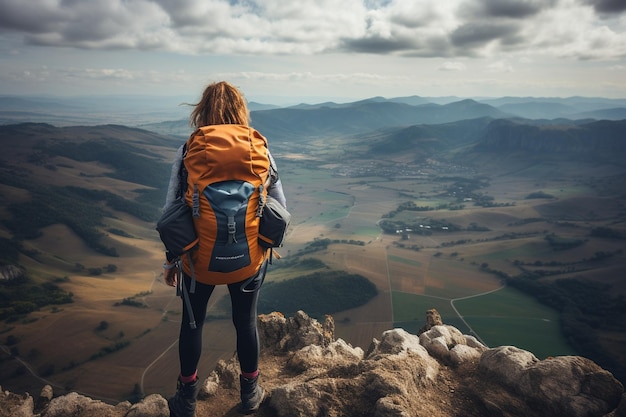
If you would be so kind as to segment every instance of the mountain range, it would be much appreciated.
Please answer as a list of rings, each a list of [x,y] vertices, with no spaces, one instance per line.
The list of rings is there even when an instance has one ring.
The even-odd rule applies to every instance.
[[[624,150],[623,138],[624,123],[619,121],[626,119],[626,99],[617,99],[574,97],[564,98],[512,97],[490,98],[424,97],[415,95],[388,99],[380,96],[348,103],[329,102],[282,107],[254,102],[250,103],[252,125],[272,141],[277,147],[329,137],[345,138],[352,145],[367,137],[367,148],[371,154],[415,150],[418,159],[452,147],[477,146],[483,149],[542,151],[560,151],[564,149],[580,154],[601,152],[613,157],[621,155]],[[23,122],[42,122],[57,126],[89,125],[117,123],[163,134],[186,138],[192,131],[186,118],[189,108],[182,97],[155,98],[143,97],[83,97],[77,98],[0,96],[0,125]]]
[[[570,119],[618,120],[626,119],[626,99],[618,99],[575,97],[564,98],[516,97],[488,98],[422,97],[414,95],[394,98],[375,97],[348,103],[329,102],[314,104],[301,104],[285,107],[254,102],[249,103],[254,125],[262,131],[269,129],[273,138],[291,140],[290,135],[295,131],[308,138],[327,133],[340,134],[351,133],[391,126],[408,126],[418,124],[436,124],[481,117],[543,119]],[[0,96],[0,125],[23,122],[44,122],[59,126],[107,124],[114,123],[155,129],[159,123],[177,121],[176,127],[168,126],[169,133],[188,136],[189,126],[186,119],[193,101],[184,97],[141,97],[119,96],[95,97],[36,97]]]

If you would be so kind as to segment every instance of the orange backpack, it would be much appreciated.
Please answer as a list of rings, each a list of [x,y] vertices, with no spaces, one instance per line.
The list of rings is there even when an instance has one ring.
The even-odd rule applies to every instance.
[[[190,256],[181,258],[184,271],[200,282],[213,285],[240,282],[256,274],[265,259],[267,249],[258,244],[259,216],[266,199],[270,168],[266,139],[255,129],[242,125],[212,125],[199,128],[191,135],[186,144],[186,153],[183,160],[187,177],[186,184],[185,201],[192,209],[195,228],[199,239],[199,246]]]

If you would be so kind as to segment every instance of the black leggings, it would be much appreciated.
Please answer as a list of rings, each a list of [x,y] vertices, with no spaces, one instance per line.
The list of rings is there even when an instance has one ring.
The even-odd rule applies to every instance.
[[[257,327],[257,303],[260,289],[265,276],[267,263],[264,263],[256,275],[244,281],[228,285],[232,308],[232,320],[236,331],[237,341],[237,353],[242,373],[252,373],[258,369],[259,343]],[[202,350],[202,329],[206,317],[207,305],[215,286],[196,282],[195,292],[188,294],[197,326],[195,330],[191,328],[186,303],[183,301],[183,311],[179,339],[179,357],[182,376],[191,376],[196,372]],[[190,288],[191,278],[184,273],[184,285]]]

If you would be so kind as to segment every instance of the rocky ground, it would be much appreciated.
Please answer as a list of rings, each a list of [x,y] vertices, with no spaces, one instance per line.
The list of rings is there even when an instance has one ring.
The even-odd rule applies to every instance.
[[[428,315],[428,323],[417,336],[398,328],[384,332],[380,340],[374,340],[366,352],[334,338],[334,322],[330,316],[321,324],[300,311],[294,317],[286,318],[277,313],[259,317],[260,338],[262,342],[261,383],[268,395],[256,415],[262,417],[353,417],[360,416],[383,417],[610,417],[626,417],[626,397],[623,386],[608,372],[589,360],[578,356],[555,357],[539,361],[532,353],[510,346],[488,349],[471,336],[463,335],[454,327],[441,324],[435,311]],[[0,392],[0,417],[140,417],[169,417],[165,399],[159,395],[150,395],[137,404],[124,403],[110,405],[73,393],[55,398],[49,386],[37,397]],[[234,356],[230,361],[219,362],[216,368],[205,380],[195,416],[239,416],[238,363]]]

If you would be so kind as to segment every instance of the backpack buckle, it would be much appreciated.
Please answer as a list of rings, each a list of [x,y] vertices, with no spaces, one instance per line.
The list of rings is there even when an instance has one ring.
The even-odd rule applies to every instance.
[[[228,218],[228,225],[227,223],[228,231],[228,242],[229,244],[233,243],[237,243],[235,236],[236,230],[236,225],[234,217],[230,216]]]

